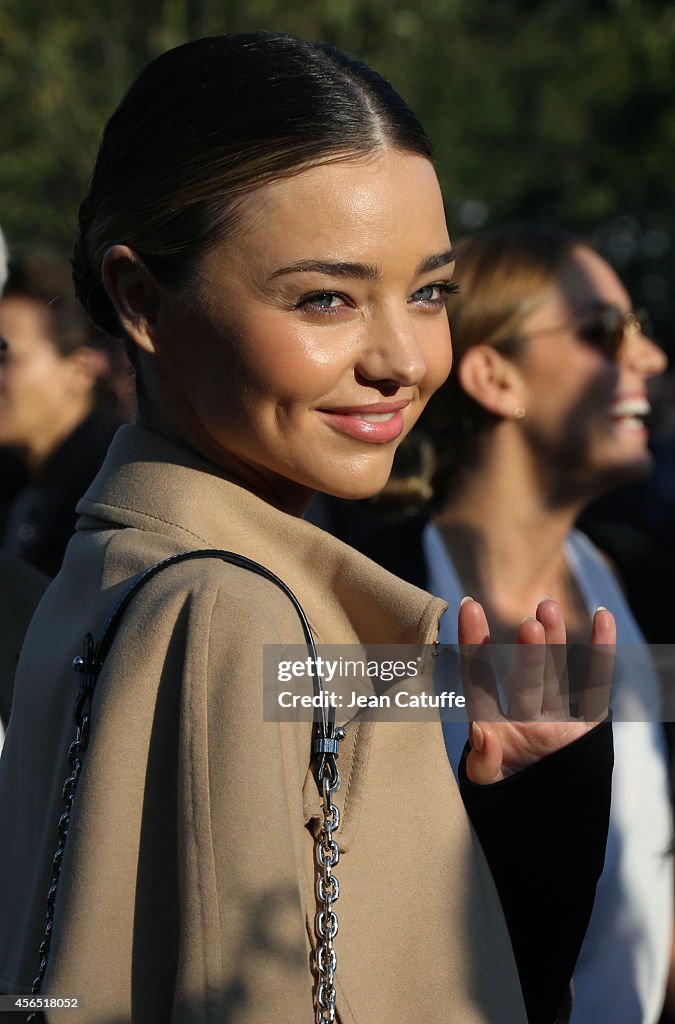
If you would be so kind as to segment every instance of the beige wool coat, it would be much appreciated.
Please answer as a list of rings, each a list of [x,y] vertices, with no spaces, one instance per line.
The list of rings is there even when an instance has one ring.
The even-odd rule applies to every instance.
[[[311,724],[262,721],[262,648],[265,643],[304,643],[292,604],[273,584],[243,569],[212,560],[175,566],[156,577],[133,601],[99,679],[94,701],[92,732],[76,802],[58,892],[51,957],[43,992],[84,1000],[84,1012],[50,1011],[48,1022],[100,1024],[309,1024],[314,1020],[310,963],[315,915],[313,836],[321,805],[309,767]],[[36,971],[36,951],[41,938],[78,679],[70,666],[88,629],[96,632],[125,584],[142,569],[173,553],[207,547],[231,549],[261,562],[285,580],[303,604],[318,643],[432,643],[444,603],[398,580],[320,529],[277,510],[218,474],[216,467],[156,435],[130,425],[119,430],[100,473],[78,507],[81,517],[60,574],[51,584],[30,626],[17,677],[13,711],[0,769],[0,992],[27,993]],[[341,752],[339,899],[337,1013],[339,1024],[524,1024],[526,1017],[508,934],[494,883],[454,782],[439,723],[366,723],[348,720]]]

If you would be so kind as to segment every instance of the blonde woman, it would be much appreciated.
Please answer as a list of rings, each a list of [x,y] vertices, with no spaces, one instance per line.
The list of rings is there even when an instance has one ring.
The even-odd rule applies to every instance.
[[[651,463],[644,418],[648,412],[647,382],[666,367],[665,354],[645,335],[625,289],[612,268],[587,245],[559,230],[513,226],[493,229],[461,241],[457,247],[459,294],[451,315],[456,367],[429,407],[425,424],[434,437],[439,464],[435,482],[436,516],[419,535],[428,589],[456,605],[466,593],[486,604],[493,641],[510,642],[514,627],[547,594],[564,610],[569,640],[582,641],[597,606],[610,606],[616,615],[619,644],[630,648],[645,642],[608,564],[587,538],[572,528],[584,505],[616,484],[648,473]],[[616,756],[607,858],[589,928],[576,969],[574,1024],[656,1024],[662,1006],[673,928],[671,812],[657,678],[645,667],[637,679],[632,668],[632,686],[620,689],[614,701]],[[445,734],[454,768],[458,766],[465,735],[449,724]],[[440,637],[450,643],[458,640],[451,616],[444,617]]]

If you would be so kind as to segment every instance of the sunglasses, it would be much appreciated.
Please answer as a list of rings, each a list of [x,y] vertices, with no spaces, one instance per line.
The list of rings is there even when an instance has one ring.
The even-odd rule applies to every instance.
[[[651,326],[647,316],[643,311],[625,312],[613,305],[606,305],[580,314],[567,324],[530,332],[518,333],[517,338],[524,339],[558,333],[573,330],[581,340],[611,360],[616,360],[619,356],[627,331],[632,330],[651,336]]]

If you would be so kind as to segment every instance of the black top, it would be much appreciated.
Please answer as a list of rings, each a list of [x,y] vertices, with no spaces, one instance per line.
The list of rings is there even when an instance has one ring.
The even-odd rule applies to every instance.
[[[511,938],[530,1024],[553,1024],[566,993],[592,911],[596,885],[603,868],[609,819],[613,749],[611,724],[603,723],[575,742],[501,782],[488,786],[473,784],[466,777],[464,756],[460,765],[460,791],[496,883]]]
[[[119,424],[108,415],[95,411],[86,418],[45,462],[36,480],[25,479],[16,482],[11,501],[5,507],[5,524],[2,548],[36,567],[53,577],[59,570],[67,544],[73,534],[76,520],[75,506],[87,489],[101,465],[111,439]]]

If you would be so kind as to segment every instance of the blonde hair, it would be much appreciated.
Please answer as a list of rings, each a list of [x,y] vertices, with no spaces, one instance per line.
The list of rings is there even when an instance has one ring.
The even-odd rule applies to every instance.
[[[580,239],[562,229],[524,225],[507,225],[486,230],[459,240],[455,247],[457,256],[455,277],[461,288],[449,311],[454,355],[453,371],[447,381],[432,398],[422,419],[422,425],[433,440],[436,462],[433,487],[435,504],[441,504],[459,484],[465,471],[479,462],[487,434],[500,420],[463,391],[459,382],[457,370],[465,353],[478,344],[498,347],[504,355],[517,360],[524,342],[518,334],[523,321],[556,287]]]

